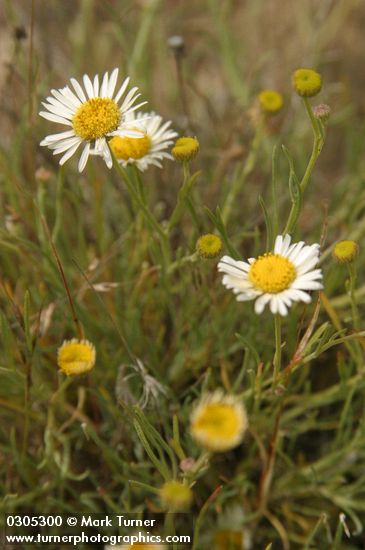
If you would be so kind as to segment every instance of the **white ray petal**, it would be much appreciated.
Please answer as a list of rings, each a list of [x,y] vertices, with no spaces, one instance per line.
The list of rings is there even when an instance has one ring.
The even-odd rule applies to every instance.
[[[236,298],[237,301],[240,302],[246,301],[250,301],[256,298],[257,296],[257,294],[253,293],[246,293],[244,294],[239,294]]]
[[[128,86],[130,79],[130,77],[126,77],[121,86],[114,99],[114,100],[117,104],[120,98],[121,98]]]
[[[107,97],[108,88],[109,80],[109,76],[107,71],[104,75],[100,90],[100,96],[103,97]]]
[[[262,294],[255,302],[255,311],[257,314],[261,314],[263,312],[266,305],[270,300],[271,296],[268,294]]]
[[[38,114],[44,118],[53,122],[57,122],[68,126],[72,126],[72,123],[68,120],[62,117],[45,111],[42,111]]]
[[[89,156],[90,148],[90,144],[91,143],[87,142],[80,157],[78,165],[78,171],[81,173],[84,169],[86,165]]]
[[[68,130],[66,131],[50,135],[47,136],[41,143],[41,145],[44,141],[46,145],[48,145],[54,142],[60,141],[66,138],[70,137],[75,136],[75,134],[74,130]]]
[[[112,72],[110,76],[108,88],[107,92],[107,96],[111,98],[113,98],[113,96],[115,89],[116,84],[118,77],[118,72],[119,72],[118,68],[115,68]]]
[[[50,146],[50,149],[54,149],[53,154],[56,155],[62,153],[67,150],[74,146],[76,143],[80,144],[82,140],[82,139],[76,136],[63,141],[64,142],[59,145]]]
[[[60,92],[59,90],[51,90],[51,92],[56,100],[57,100],[70,108],[74,112],[81,104],[80,100],[69,90],[71,93],[73,97],[66,95],[65,91]],[[51,98],[47,98],[48,102]]]
[[[298,289],[292,289],[291,292],[290,296],[293,301],[302,301],[306,303],[310,303],[311,301],[311,296],[307,293],[302,290]]]
[[[278,299],[275,295],[271,295],[270,305],[270,309],[273,314],[279,313],[278,312]]]
[[[60,165],[62,165],[75,153],[81,142],[80,140],[80,142],[76,144],[67,151],[61,158],[59,162]]]
[[[73,113],[68,108],[63,105],[59,103],[56,106],[42,102],[42,105],[50,112],[60,116],[64,118],[67,118],[71,120],[73,116]]]
[[[99,79],[98,75],[95,75],[93,84],[94,96],[97,97],[99,96]]]
[[[83,77],[83,81],[85,88],[86,91],[89,98],[90,99],[94,97],[94,92],[93,85],[88,75],[85,74]]]
[[[85,103],[87,100],[86,96],[81,86],[78,81],[74,78],[71,78],[70,81],[73,86],[78,97],[82,103]]]
[[[288,314],[288,310],[283,300],[278,297],[277,299],[278,301],[278,309],[279,313],[281,316],[285,316]]]

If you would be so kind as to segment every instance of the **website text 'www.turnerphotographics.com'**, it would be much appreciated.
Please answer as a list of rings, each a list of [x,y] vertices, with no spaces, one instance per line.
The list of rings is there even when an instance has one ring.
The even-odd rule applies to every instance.
[[[5,547],[11,547],[27,545],[41,546],[62,544],[75,546],[93,544],[108,545],[112,547],[118,545],[131,546],[141,544],[147,544],[152,546],[167,545],[178,545],[182,548],[188,548],[192,539],[190,534],[178,534],[173,531],[173,521],[167,531],[161,519],[161,515],[155,514],[153,518],[143,519],[134,517],[130,514],[110,515],[92,514],[94,515],[56,515],[52,516],[10,515],[5,515]],[[184,514],[187,533],[191,533],[191,523],[189,516]]]

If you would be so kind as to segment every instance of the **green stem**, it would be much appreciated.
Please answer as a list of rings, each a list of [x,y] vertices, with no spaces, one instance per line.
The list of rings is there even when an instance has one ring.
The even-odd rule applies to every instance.
[[[158,235],[160,239],[165,268],[170,262],[170,249],[168,237],[166,233],[159,223],[150,211],[148,207],[145,203],[145,199],[141,195],[140,191],[136,188],[126,172],[119,163],[110,147],[109,147],[113,160],[113,165],[116,170],[125,183],[132,199],[137,203],[149,225]]]
[[[195,174],[191,178],[190,169],[190,164],[188,160],[183,161],[183,183],[179,191],[177,199],[177,203],[171,215],[168,226],[168,233],[170,233],[172,229],[180,220],[187,205],[192,216],[194,222],[199,232],[199,224],[198,217],[195,210],[193,203],[189,196],[194,179],[195,182]]]
[[[65,167],[61,166],[59,171],[57,183],[56,198],[56,209],[55,222],[52,233],[52,238],[54,243],[57,244],[59,234],[62,227],[63,209],[62,200],[63,196],[64,182],[64,168]]]
[[[277,381],[281,366],[281,317],[279,314],[275,314],[274,318],[275,338],[275,346],[274,365],[274,369],[273,384],[275,385]]]
[[[219,494],[222,488],[222,485],[219,485],[206,501],[200,510],[196,519],[194,529],[193,539],[192,550],[197,550],[198,548],[200,530],[203,523],[204,517],[210,505],[215,499]]]
[[[271,184],[272,196],[272,216],[273,220],[272,222],[273,234],[274,236],[278,234],[278,227],[279,223],[278,214],[278,184],[277,186],[278,178],[278,148],[276,144],[273,149],[272,158],[272,180]],[[269,243],[269,249],[271,249],[274,243]]]
[[[307,166],[306,170],[302,179],[300,183],[300,188],[302,193],[304,193],[309,181],[315,164],[318,158],[323,146],[324,140],[322,133],[315,118],[310,104],[308,98],[303,98],[304,104],[309,118],[311,122],[314,135],[314,139],[311,156]]]
[[[295,201],[293,201],[284,233],[293,233],[300,213],[302,197],[307,187],[315,165],[323,147],[325,137],[322,128],[314,116],[313,111],[308,98],[303,98],[303,102],[312,126],[314,137],[311,155],[304,174],[298,185],[298,191],[300,195],[298,198],[299,204]],[[291,177],[295,177],[294,169],[291,165]]]
[[[249,152],[245,162],[243,166],[241,174],[235,179],[229,192],[222,210],[222,220],[226,225],[229,218],[238,193],[240,192],[247,178],[254,168],[256,163],[258,150],[262,140],[263,132],[263,120],[257,125],[255,134],[252,140]]]
[[[114,156],[113,160],[113,164],[119,174],[124,181],[127,187],[129,193],[132,199],[138,204],[146,219],[150,225],[158,234],[162,241],[166,239],[166,235],[162,228],[155,218],[148,209],[144,203],[139,193],[135,188],[126,171],[122,168]]]
[[[349,279],[349,294],[351,306],[352,316],[353,325],[355,330],[359,330],[359,314],[355,297],[356,273],[356,268],[354,263],[348,263]]]
[[[145,188],[139,171],[136,165],[133,165],[132,168],[134,173],[137,189],[139,193],[141,199],[145,206],[147,206],[147,200]]]

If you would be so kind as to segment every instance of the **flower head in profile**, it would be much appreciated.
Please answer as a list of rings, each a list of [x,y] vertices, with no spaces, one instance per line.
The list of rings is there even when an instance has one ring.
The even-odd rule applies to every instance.
[[[173,142],[178,134],[170,128],[171,121],[163,122],[162,117],[153,113],[136,113],[133,112],[126,115],[125,119],[127,126],[139,133],[139,137],[119,136],[115,136],[110,140],[109,144],[118,161],[124,166],[131,164],[135,164],[140,171],[145,171],[151,164],[162,168],[161,161],[166,158],[174,159],[166,150]]]
[[[180,511],[185,510],[189,508],[192,501],[193,495],[191,490],[189,486],[175,480],[171,480],[164,483],[159,490],[159,495],[161,502],[165,509],[169,511]]]
[[[230,450],[237,446],[242,442],[244,434],[248,426],[247,414],[241,399],[232,395],[224,395],[220,389],[212,393],[205,395],[196,406],[192,412],[190,419],[190,431],[192,436],[200,446],[208,450],[214,452],[222,452]]]
[[[57,90],[53,89],[50,96],[42,103],[46,110],[38,113],[43,117],[53,122],[69,127],[69,129],[59,133],[47,136],[40,144],[53,150],[53,154],[62,154],[60,161],[61,166],[83,145],[83,149],[78,164],[79,173],[84,169],[90,154],[103,154],[108,167],[112,167],[112,160],[107,143],[107,138],[116,135],[131,137],[140,137],[140,133],[130,129],[126,123],[126,116],[147,102],[135,104],[140,95],[136,86],[128,91],[129,77],[124,80],[117,92],[116,87],[118,76],[118,71],[117,67],[111,74],[105,73],[100,84],[98,74],[91,80],[87,74],[83,76],[83,88],[75,78],[70,79],[72,87],[68,86]]]
[[[283,106],[283,99],[282,95],[278,92],[274,90],[263,90],[258,97],[261,109],[268,114],[275,114],[281,110]]]
[[[96,353],[94,345],[87,340],[81,340],[73,339],[68,341],[64,341],[62,345],[58,350],[57,362],[59,367],[66,375],[71,376],[83,374],[91,370],[95,366]]]
[[[316,95],[321,91],[322,85],[322,79],[319,73],[312,69],[301,68],[295,71],[292,77],[292,83],[294,88],[298,95],[305,97],[312,97]]]
[[[218,270],[224,274],[222,282],[225,287],[233,290],[237,297],[237,301],[244,301],[255,300],[255,312],[260,315],[268,303],[273,314],[287,315],[289,307],[295,302],[302,301],[309,304],[311,297],[307,291],[321,289],[322,269],[313,269],[319,261],[319,244],[307,245],[302,241],[298,243],[291,244],[291,237],[287,235],[283,236],[279,235],[276,238],[273,252],[266,253],[258,258],[250,258],[247,262],[235,260],[228,256],[224,256],[218,264]]]

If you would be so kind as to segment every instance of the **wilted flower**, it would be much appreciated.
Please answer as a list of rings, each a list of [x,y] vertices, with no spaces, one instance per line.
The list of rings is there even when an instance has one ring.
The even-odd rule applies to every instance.
[[[85,373],[91,370],[95,366],[96,353],[94,345],[87,340],[81,340],[73,339],[64,342],[58,350],[57,362],[60,369],[67,375],[76,375]]]
[[[313,108],[313,113],[315,117],[323,122],[327,122],[330,116],[331,110],[329,106],[325,104],[319,104]]]
[[[221,452],[229,450],[235,447],[241,443],[245,432],[248,426],[247,414],[243,403],[241,399],[232,395],[224,395],[222,391],[218,390],[213,393],[205,395],[195,407],[192,412],[190,419],[190,429],[192,436],[196,441],[200,445],[207,450],[215,452]]]

